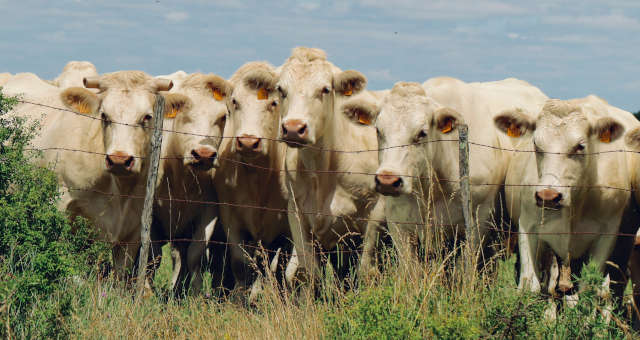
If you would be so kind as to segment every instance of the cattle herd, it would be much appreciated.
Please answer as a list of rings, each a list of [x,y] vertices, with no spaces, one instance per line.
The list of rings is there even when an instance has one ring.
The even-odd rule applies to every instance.
[[[47,82],[30,73],[0,75],[4,95],[19,95],[22,100],[9,114],[40,122],[41,131],[31,144],[44,152],[34,162],[54,168],[64,192],[59,208],[92,221],[102,239],[111,242],[114,271],[122,279],[131,274],[140,244],[141,215],[147,175],[155,97],[165,97],[163,137],[152,224],[153,255],[160,254],[159,245],[171,243],[173,266],[172,286],[176,294],[201,291],[203,270],[211,270],[214,286],[246,290],[252,298],[259,290],[262,271],[279,271],[288,285],[322,275],[323,255],[342,248],[344,256],[329,257],[340,276],[355,268],[362,274],[374,269],[382,237],[390,238],[401,260],[417,256],[420,249],[435,249],[437,241],[469,238],[465,233],[459,174],[458,127],[468,125],[471,211],[483,249],[500,231],[509,230],[518,235],[519,288],[567,297],[579,291],[571,278],[589,258],[598,264],[619,297],[629,275],[635,279],[640,273],[634,237],[640,223],[640,154],[640,123],[630,114],[595,96],[566,100],[551,99],[530,83],[512,78],[491,82],[468,83],[449,77],[432,78],[423,83],[398,82],[390,90],[370,91],[363,73],[337,68],[320,49],[297,47],[280,67],[252,61],[239,68],[228,80],[213,74],[179,72],[155,78],[141,71],[123,71],[100,75],[89,62],[70,62],[57,79]],[[269,254],[268,261],[255,261],[262,248]]]

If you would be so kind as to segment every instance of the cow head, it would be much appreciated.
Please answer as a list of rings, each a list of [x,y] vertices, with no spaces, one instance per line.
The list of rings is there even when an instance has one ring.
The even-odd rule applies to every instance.
[[[519,138],[531,140],[535,153],[538,177],[533,197],[528,197],[539,206],[553,210],[560,210],[577,202],[576,197],[592,182],[592,177],[596,175],[594,156],[589,153],[597,152],[601,143],[611,143],[620,137],[624,130],[623,126],[612,118],[601,115],[588,106],[581,106],[571,101],[549,100],[536,120],[531,119],[528,115],[518,109],[503,112],[494,118],[494,123],[498,129],[512,138]]]
[[[277,75],[271,65],[261,62],[251,62],[242,66],[231,78],[231,83],[235,86],[229,107],[230,121],[228,135],[233,136],[232,151],[246,160],[250,160],[260,156],[265,157],[269,154],[271,148],[276,147],[275,141],[278,137],[280,125],[279,109],[280,99],[276,91]]]
[[[432,142],[441,139],[457,139],[457,126],[464,122],[462,116],[454,110],[443,108],[427,96],[422,86],[417,83],[399,82],[393,88],[384,101],[380,112],[375,123],[377,129],[380,164],[375,177],[376,190],[385,195],[397,196],[401,194],[411,194],[416,191],[421,178],[428,177],[432,168],[447,165],[437,157],[450,157],[457,154],[457,144],[445,142]],[[454,172],[455,168],[450,170],[445,172]]]
[[[183,79],[175,89],[169,94],[165,95],[165,117],[173,120],[173,130],[177,132],[171,132],[168,154],[183,158],[184,165],[196,170],[207,171],[218,164],[217,156],[226,122],[227,106],[232,89],[231,84],[224,79],[215,75],[191,74]]]
[[[83,79],[87,77],[97,77],[98,73],[96,67],[91,63],[87,61],[71,61],[66,64],[62,72],[54,81],[57,86],[61,88],[76,87],[83,86]]]
[[[304,145],[321,145],[330,121],[333,117],[336,102],[360,92],[366,85],[366,78],[360,73],[356,71],[341,71],[327,60],[324,52],[317,49],[299,47],[293,50],[292,56],[285,63],[282,67],[279,80],[276,87],[281,101],[281,118],[282,122],[281,131],[282,137],[290,147],[300,147]]]
[[[121,71],[93,78],[85,78],[84,83],[86,88],[96,88],[100,90],[97,94],[83,88],[76,87],[68,88],[61,93],[61,99],[65,105],[76,112],[93,116],[101,119],[103,142],[106,155],[105,160],[105,166],[108,171],[117,176],[127,176],[139,174],[142,169],[141,160],[148,155],[149,147],[149,139],[153,127],[152,120],[154,112],[155,96],[159,91],[169,90],[173,85],[170,81],[162,79],[154,79],[143,72],[135,71]]]

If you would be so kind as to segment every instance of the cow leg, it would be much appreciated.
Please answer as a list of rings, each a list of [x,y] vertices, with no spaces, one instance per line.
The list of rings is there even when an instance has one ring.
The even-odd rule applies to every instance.
[[[291,287],[295,287],[295,279],[304,282],[311,282],[310,279],[317,277],[321,274],[320,270],[319,261],[314,251],[314,246],[312,242],[310,232],[312,228],[305,215],[289,213],[289,220],[293,242],[295,249],[296,256],[295,257],[296,265],[290,268],[296,268],[296,270],[289,271],[289,265],[287,269],[287,282]],[[297,207],[294,199],[289,199],[288,208],[291,211],[297,211]],[[295,260],[292,257],[291,261]]]
[[[386,197],[386,204],[385,208],[389,233],[401,263],[410,264],[417,260],[418,229],[423,227],[423,220],[420,214],[420,208],[414,197],[404,196],[400,197]],[[426,250],[429,245],[425,245]]]
[[[365,232],[362,256],[360,261],[359,270],[360,277],[366,278],[377,273],[376,263],[378,244],[380,240],[380,234],[385,223],[385,202],[383,198],[379,198],[369,216],[369,220],[367,224]]]
[[[520,224],[518,242],[520,251],[521,263],[520,276],[518,288],[523,289],[527,288],[531,291],[536,293],[540,291],[541,287],[538,275],[537,265],[539,256],[538,255],[538,236],[534,234],[528,234],[522,226],[524,221],[520,220],[519,226]]]
[[[137,253],[140,245],[138,243],[134,244],[128,243],[121,245],[122,244],[115,245],[112,249],[113,265],[115,272],[117,278],[121,280],[126,280],[132,276],[132,272]]]
[[[181,297],[185,295],[187,287],[188,287],[190,278],[188,274],[187,257],[188,244],[184,242],[172,242],[172,250],[171,252],[173,264],[172,289],[174,297]]]
[[[207,235],[207,231],[215,228],[218,218],[212,209],[207,209],[200,217],[193,234],[193,241],[189,243],[187,254],[187,261],[188,271],[191,278],[191,289],[193,294],[200,294],[202,287],[202,264],[208,239]]]
[[[231,245],[231,267],[235,280],[235,289],[246,289],[253,283],[255,276],[255,271],[253,268],[251,263],[255,248],[253,247],[253,243],[248,243],[246,238],[243,232],[238,230],[237,226],[231,226],[228,232],[228,240]],[[243,245],[249,246],[244,249]]]
[[[640,329],[640,238],[636,237],[636,244],[633,249],[631,255],[629,262],[629,265],[632,283],[633,303],[633,325],[634,329]]]

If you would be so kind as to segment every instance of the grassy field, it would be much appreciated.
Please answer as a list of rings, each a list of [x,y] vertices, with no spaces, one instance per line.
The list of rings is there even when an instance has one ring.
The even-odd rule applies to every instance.
[[[337,339],[410,339],[433,338],[451,339],[512,338],[543,338],[564,339],[587,338],[632,338],[621,316],[608,323],[597,313],[605,304],[594,293],[601,277],[594,268],[587,268],[580,279],[593,290],[585,289],[576,308],[559,308],[557,321],[550,321],[543,316],[550,303],[545,298],[517,291],[514,276],[514,257],[498,260],[490,273],[477,275],[459,270],[449,262],[455,257],[449,256],[442,260],[408,266],[399,266],[389,259],[382,274],[360,284],[359,288],[347,292],[330,281],[326,282],[319,297],[291,294],[281,295],[276,288],[267,284],[264,294],[255,305],[248,307],[237,296],[224,301],[210,297],[210,288],[201,296],[187,298],[181,301],[167,299],[171,267],[166,247],[165,256],[155,280],[156,294],[133,300],[131,292],[112,280],[70,280],[59,294],[73,294],[73,312],[62,324],[73,338],[136,338],[141,339],[164,338],[186,339],[201,338],[232,339]]]

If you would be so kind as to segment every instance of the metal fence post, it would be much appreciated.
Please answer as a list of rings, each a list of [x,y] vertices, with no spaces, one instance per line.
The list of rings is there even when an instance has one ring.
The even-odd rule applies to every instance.
[[[141,246],[138,261],[138,265],[137,286],[138,296],[142,296],[146,280],[148,256],[150,244],[150,232],[152,220],[152,214],[159,163],[162,143],[162,132],[164,116],[164,109],[165,101],[162,95],[157,94],[155,103],[153,120],[154,126],[153,133],[151,139],[151,147],[150,154],[148,158],[149,164],[148,173],[144,203],[141,219]]]
[[[458,125],[459,139],[459,175],[461,195],[462,207],[465,226],[465,233],[467,241],[468,251],[465,261],[468,266],[466,267],[470,269],[474,262],[473,259],[474,255],[477,250],[477,243],[472,212],[471,193],[470,189],[469,154],[468,127],[466,124]]]

